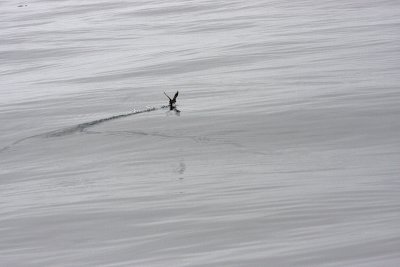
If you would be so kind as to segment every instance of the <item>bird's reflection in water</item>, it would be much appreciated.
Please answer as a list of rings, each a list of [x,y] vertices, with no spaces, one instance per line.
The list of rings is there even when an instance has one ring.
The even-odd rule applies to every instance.
[[[175,108],[177,107],[173,108],[168,111],[167,110],[167,115],[169,116],[171,115],[180,116],[181,111],[177,109]]]

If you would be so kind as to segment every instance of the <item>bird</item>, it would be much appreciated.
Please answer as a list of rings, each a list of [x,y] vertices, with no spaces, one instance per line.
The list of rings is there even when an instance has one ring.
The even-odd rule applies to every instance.
[[[172,100],[164,91],[164,94],[168,97],[169,101],[169,106],[170,110],[176,110],[176,100],[178,96],[179,92],[180,91],[177,91],[174,96]]]

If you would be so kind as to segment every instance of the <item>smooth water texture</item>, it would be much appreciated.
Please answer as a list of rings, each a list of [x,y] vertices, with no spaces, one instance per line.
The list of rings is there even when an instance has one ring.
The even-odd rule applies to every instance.
[[[400,2],[387,0],[256,1],[76,1],[19,1],[3,0],[0,6],[0,266],[400,266],[400,261]],[[168,102],[163,92],[173,95],[177,89],[180,93],[178,99],[180,116],[164,107]]]

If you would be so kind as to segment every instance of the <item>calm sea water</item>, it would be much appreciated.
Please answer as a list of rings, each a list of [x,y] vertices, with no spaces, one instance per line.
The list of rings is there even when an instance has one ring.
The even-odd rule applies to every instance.
[[[108,1],[17,1],[0,1],[0,266],[400,266],[400,45],[400,2],[387,0],[257,1]],[[178,99],[180,116],[161,107],[168,102],[163,92],[173,95],[177,89],[180,93]]]

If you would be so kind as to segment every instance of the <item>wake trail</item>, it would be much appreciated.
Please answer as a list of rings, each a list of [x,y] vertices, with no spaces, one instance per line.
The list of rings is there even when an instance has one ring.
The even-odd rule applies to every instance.
[[[151,107],[141,110],[135,110],[131,112],[123,114],[113,116],[84,123],[71,127],[64,129],[54,131],[43,134],[47,137],[56,137],[63,136],[71,134],[78,132],[82,132],[86,129],[102,123],[108,121],[122,118],[134,115],[143,113],[150,112],[166,108],[169,106],[167,105],[163,105],[165,106],[157,107]]]
[[[164,105],[159,107],[149,107],[145,109],[139,110],[134,110],[128,113],[117,115],[84,123],[79,124],[71,127],[44,133],[31,136],[27,137],[17,140],[10,144],[0,149],[0,153],[5,151],[18,144],[30,139],[42,137],[48,138],[51,137],[59,137],[68,135],[73,134],[77,132],[83,132],[88,128],[112,120],[114,120],[130,116],[153,111],[164,109],[169,107],[168,105]]]

